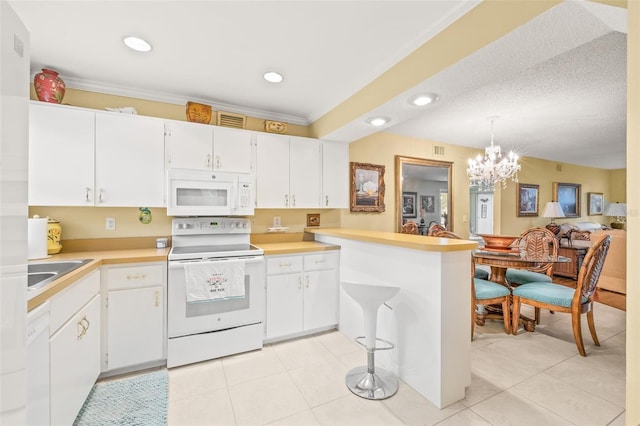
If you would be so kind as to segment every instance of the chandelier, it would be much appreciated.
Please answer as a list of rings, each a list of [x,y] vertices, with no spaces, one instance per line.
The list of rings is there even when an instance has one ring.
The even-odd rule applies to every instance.
[[[491,143],[489,147],[485,148],[485,154],[483,158],[480,154],[474,159],[469,159],[468,162],[467,174],[470,182],[470,186],[477,186],[480,191],[494,191],[496,185],[501,183],[503,189],[506,188],[506,182],[508,178],[514,182],[518,182],[518,177],[517,173],[520,169],[518,162],[518,155],[512,151],[504,158],[499,145],[494,145],[494,122],[498,117],[490,117],[491,125]]]

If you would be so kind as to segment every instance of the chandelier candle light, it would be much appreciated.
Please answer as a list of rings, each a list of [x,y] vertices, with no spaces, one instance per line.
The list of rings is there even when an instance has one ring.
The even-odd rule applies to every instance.
[[[480,154],[474,159],[469,159],[468,164],[467,172],[470,182],[470,186],[478,186],[480,191],[493,191],[496,184],[502,183],[502,189],[506,188],[506,182],[508,178],[514,182],[518,182],[517,172],[521,169],[518,160],[519,156],[512,151],[505,157],[502,156],[500,145],[494,145],[494,121],[499,117],[490,117],[491,125],[491,143],[489,147],[485,148],[485,154],[483,158]]]

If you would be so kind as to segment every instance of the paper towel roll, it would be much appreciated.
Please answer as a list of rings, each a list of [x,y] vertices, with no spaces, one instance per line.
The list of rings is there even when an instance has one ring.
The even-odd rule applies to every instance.
[[[35,259],[47,257],[48,251],[47,241],[48,235],[48,218],[28,218],[28,259]]]

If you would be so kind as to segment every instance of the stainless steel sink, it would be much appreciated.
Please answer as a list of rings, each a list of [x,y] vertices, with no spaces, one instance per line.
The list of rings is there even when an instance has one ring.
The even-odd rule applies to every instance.
[[[78,260],[55,261],[49,262],[30,262],[28,265],[28,289],[33,290],[38,289],[54,281],[93,260],[94,259],[80,259]]]

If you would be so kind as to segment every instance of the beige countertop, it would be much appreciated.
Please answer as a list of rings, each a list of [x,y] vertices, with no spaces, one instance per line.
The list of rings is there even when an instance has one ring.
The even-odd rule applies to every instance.
[[[102,266],[102,265],[132,263],[166,261],[169,252],[169,248],[161,249],[145,249],[110,250],[96,251],[87,251],[56,254],[44,259],[32,260],[29,262],[52,262],[79,259],[93,259],[92,261],[65,275],[45,286],[36,290],[28,291],[27,298],[27,310],[30,311],[43,303],[53,296],[71,285],[76,281]]]
[[[472,250],[477,248],[477,243],[473,241],[444,238],[389,232],[357,229],[339,228],[305,228],[305,232],[309,234],[330,236],[347,239],[381,244],[406,248],[425,251],[449,252],[454,251]]]
[[[321,251],[332,250],[339,250],[340,246],[313,241],[298,241],[294,242],[286,242],[264,243],[260,243],[254,244],[264,250],[264,255],[270,255],[293,254],[297,253]]]

